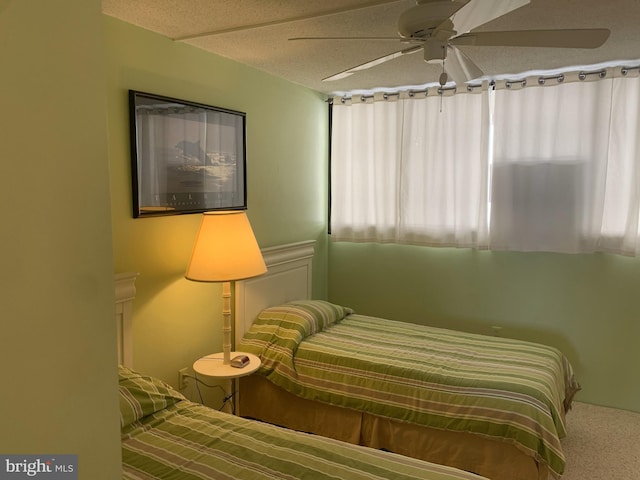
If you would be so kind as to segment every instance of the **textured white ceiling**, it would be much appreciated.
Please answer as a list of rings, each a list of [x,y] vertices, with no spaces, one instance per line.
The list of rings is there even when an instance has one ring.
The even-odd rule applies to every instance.
[[[405,56],[335,82],[323,82],[322,78],[406,47],[398,41],[329,40],[325,41],[289,41],[291,37],[310,36],[397,36],[396,21],[401,12],[414,5],[416,0],[378,2],[368,0],[102,0],[102,7],[105,14],[176,40],[189,44],[327,94],[350,91],[416,85],[437,82],[441,66],[425,64],[420,53]],[[495,47],[460,47],[488,76],[621,60],[640,60],[640,0],[532,0],[529,4],[478,28],[489,31],[529,29],[606,28],[611,29],[611,36],[602,47],[590,50],[574,49]],[[350,12],[280,23],[283,18],[302,17],[351,6],[367,6]],[[192,38],[183,38],[226,29],[233,31]],[[246,29],[242,27],[270,22],[275,24]]]

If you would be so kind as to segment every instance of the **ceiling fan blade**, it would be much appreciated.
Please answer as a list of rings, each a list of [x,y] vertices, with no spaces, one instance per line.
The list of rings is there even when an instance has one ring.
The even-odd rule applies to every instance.
[[[422,50],[422,46],[413,46],[391,54],[386,55],[338,73],[325,78],[321,81],[333,81],[345,78],[356,72],[368,69],[399,57]]]
[[[444,69],[457,85],[462,85],[469,81],[483,76],[484,74],[480,68],[462,52],[458,48],[451,46],[447,46],[447,55],[444,64]]]
[[[433,36],[434,32],[443,31],[448,33],[444,39],[438,38],[444,41],[446,41],[457,32],[452,30],[453,26],[451,19],[464,7],[472,0],[417,0],[417,5],[407,9],[401,13],[397,21],[397,28],[399,35],[403,38],[423,38]]]
[[[610,34],[609,29],[568,29],[566,30],[543,30],[488,32],[474,32],[456,37],[449,42],[453,45],[498,46],[533,47],[564,48],[596,48],[600,46],[606,41]]]
[[[204,32],[173,38],[176,41],[182,41],[197,38],[253,29],[289,23],[316,18],[344,13],[365,8],[373,7],[386,4],[399,2],[401,0],[372,0],[367,2],[351,6],[335,9],[295,16],[264,22],[239,26]]]
[[[525,5],[530,3],[530,0],[471,0],[453,16],[452,20],[454,25],[454,29],[458,35],[467,33],[475,28]]]
[[[287,39],[290,41],[316,40],[383,40],[385,41],[392,40],[397,42],[402,40],[398,36],[390,37],[326,37],[318,36],[316,37],[295,37]]]

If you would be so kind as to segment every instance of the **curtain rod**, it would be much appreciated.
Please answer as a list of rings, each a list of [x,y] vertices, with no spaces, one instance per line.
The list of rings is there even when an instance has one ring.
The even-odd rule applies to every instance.
[[[578,69],[569,68],[564,72],[560,73],[556,72],[543,74],[537,74],[533,72],[529,74],[515,75],[510,79],[506,76],[494,79],[484,79],[477,83],[464,84],[464,89],[460,89],[455,84],[442,86],[438,84],[427,84],[422,87],[410,88],[404,88],[386,91],[385,90],[336,94],[328,97],[327,102],[332,104],[339,99],[342,104],[354,101],[364,103],[368,101],[394,100],[408,98],[422,98],[432,95],[452,95],[458,93],[472,93],[488,88],[494,89],[499,88],[523,88],[529,85],[547,86],[560,84],[566,81],[582,81],[603,79],[609,76],[615,76],[617,72],[624,77],[632,73],[640,74],[640,64],[630,66],[624,65],[597,67],[592,70],[585,67]]]

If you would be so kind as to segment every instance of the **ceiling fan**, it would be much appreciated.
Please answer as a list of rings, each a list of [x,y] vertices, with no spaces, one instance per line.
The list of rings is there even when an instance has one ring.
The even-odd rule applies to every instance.
[[[332,81],[341,79],[363,70],[368,69],[408,54],[423,52],[424,60],[429,63],[438,63],[443,65],[443,72],[440,76],[439,83],[444,86],[451,78],[458,85],[483,76],[483,71],[457,46],[501,46],[567,48],[597,48],[606,41],[610,33],[609,29],[524,30],[489,32],[474,32],[475,28],[530,3],[530,0],[416,0],[416,5],[404,11],[399,17],[397,23],[398,37],[297,37],[288,40],[391,40],[398,41],[408,46],[396,52],[374,59],[327,77],[322,81]]]

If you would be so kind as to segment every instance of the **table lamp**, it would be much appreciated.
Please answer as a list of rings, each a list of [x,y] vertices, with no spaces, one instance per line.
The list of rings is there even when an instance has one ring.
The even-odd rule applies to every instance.
[[[189,280],[203,282],[223,282],[222,294],[223,300],[223,364],[230,364],[231,340],[231,282],[261,275],[267,271],[261,252],[248,219],[244,210],[220,211],[204,212],[185,277]]]

